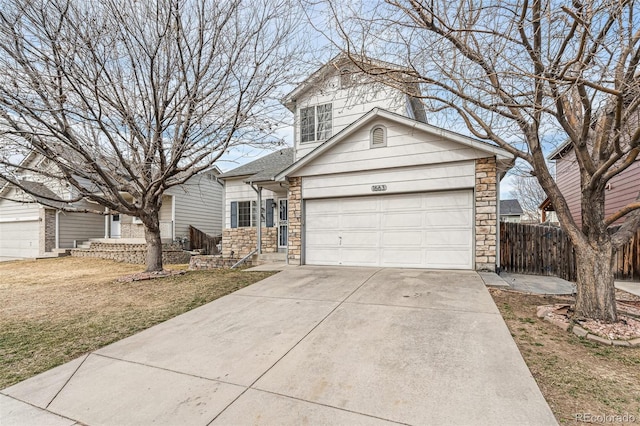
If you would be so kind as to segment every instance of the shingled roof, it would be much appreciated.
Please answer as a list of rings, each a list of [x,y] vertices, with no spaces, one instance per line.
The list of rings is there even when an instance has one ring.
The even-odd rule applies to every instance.
[[[51,207],[61,209],[67,206],[67,202],[54,193],[42,183],[28,180],[21,180],[20,183],[25,189],[29,191],[29,195],[38,203]]]
[[[524,213],[520,204],[517,199],[509,199],[505,200],[500,200],[500,215],[521,215]]]
[[[247,176],[246,181],[256,182],[263,181],[273,180],[275,176],[288,167],[294,162],[294,152],[293,148],[286,148],[272,153],[220,175],[221,179]]]

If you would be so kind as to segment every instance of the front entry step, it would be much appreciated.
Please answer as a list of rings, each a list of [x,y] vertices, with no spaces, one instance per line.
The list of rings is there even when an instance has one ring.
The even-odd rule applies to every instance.
[[[257,254],[253,256],[252,261],[253,266],[269,264],[282,264],[286,263],[286,253],[264,253],[262,254]]]

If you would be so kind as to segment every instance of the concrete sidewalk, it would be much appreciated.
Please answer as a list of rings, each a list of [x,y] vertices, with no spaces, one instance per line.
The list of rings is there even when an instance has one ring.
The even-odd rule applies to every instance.
[[[301,267],[287,270],[237,292],[0,392],[0,424],[5,425],[59,424],[116,425],[174,424],[187,425],[224,425],[375,424],[546,425],[557,424],[521,356],[481,278],[474,272],[357,268]]]
[[[479,272],[479,274],[487,286],[499,287],[503,287],[527,293],[542,294],[552,294],[559,295],[576,293],[576,285],[572,282],[556,277],[551,276],[529,275],[503,272],[500,276],[492,272]],[[640,282],[619,281],[615,281],[615,287],[619,289],[640,297]]]

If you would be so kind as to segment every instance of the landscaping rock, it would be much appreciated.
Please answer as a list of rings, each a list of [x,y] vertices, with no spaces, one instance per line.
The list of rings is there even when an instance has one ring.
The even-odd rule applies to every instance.
[[[620,340],[612,340],[613,346],[630,346],[632,345],[628,342],[630,341]]]
[[[588,334],[588,332],[584,329],[581,327],[577,325],[574,325],[572,331],[576,336],[581,337],[586,337]]]
[[[606,345],[612,345],[612,341],[609,339],[605,338],[592,334],[587,334],[586,338],[589,340],[590,340]]]

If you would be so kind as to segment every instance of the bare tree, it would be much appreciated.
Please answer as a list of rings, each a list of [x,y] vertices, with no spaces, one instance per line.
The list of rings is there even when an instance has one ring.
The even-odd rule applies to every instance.
[[[541,218],[541,213],[539,209],[540,204],[545,200],[546,194],[535,177],[523,175],[516,175],[512,180],[513,188],[510,193],[512,197],[518,200],[525,214],[527,219],[532,220],[539,223]]]
[[[605,217],[604,200],[606,183],[637,161],[640,150],[640,90],[638,67],[640,60],[640,15],[637,1],[579,0],[568,3],[539,0],[507,0],[451,2],[447,0],[392,0],[369,2],[355,11],[353,3],[342,4],[328,0],[326,6],[335,18],[332,32],[341,36],[334,42],[348,53],[376,56],[407,65],[412,71],[395,74],[399,90],[407,79],[421,84],[426,105],[440,116],[462,123],[474,137],[493,142],[530,165],[556,210],[561,225],[573,242],[577,256],[577,297],[575,309],[577,315],[611,322],[617,320],[612,265],[614,250],[629,240],[640,224],[640,201],[633,202],[611,215]],[[579,165],[582,196],[582,226],[576,225],[545,161],[544,144],[557,139],[569,141]],[[627,218],[618,230],[610,234],[609,225],[622,218]],[[375,76],[379,71],[372,67],[364,70]],[[387,73],[384,82],[395,76]]]
[[[19,173],[33,172],[52,180],[66,181],[73,188],[74,200],[85,199],[117,212],[140,218],[145,227],[148,271],[162,270],[159,212],[164,191],[211,167],[225,151],[237,144],[272,144],[277,117],[273,115],[275,90],[287,82],[290,68],[282,65],[285,60],[295,60],[291,39],[297,24],[288,0],[243,1],[187,0],[130,1],[102,0],[87,2],[76,0],[0,0],[0,136],[4,143],[0,157],[0,178],[28,192],[30,188],[21,184]],[[25,171],[26,164],[16,161],[15,152],[36,152],[56,167]]]

